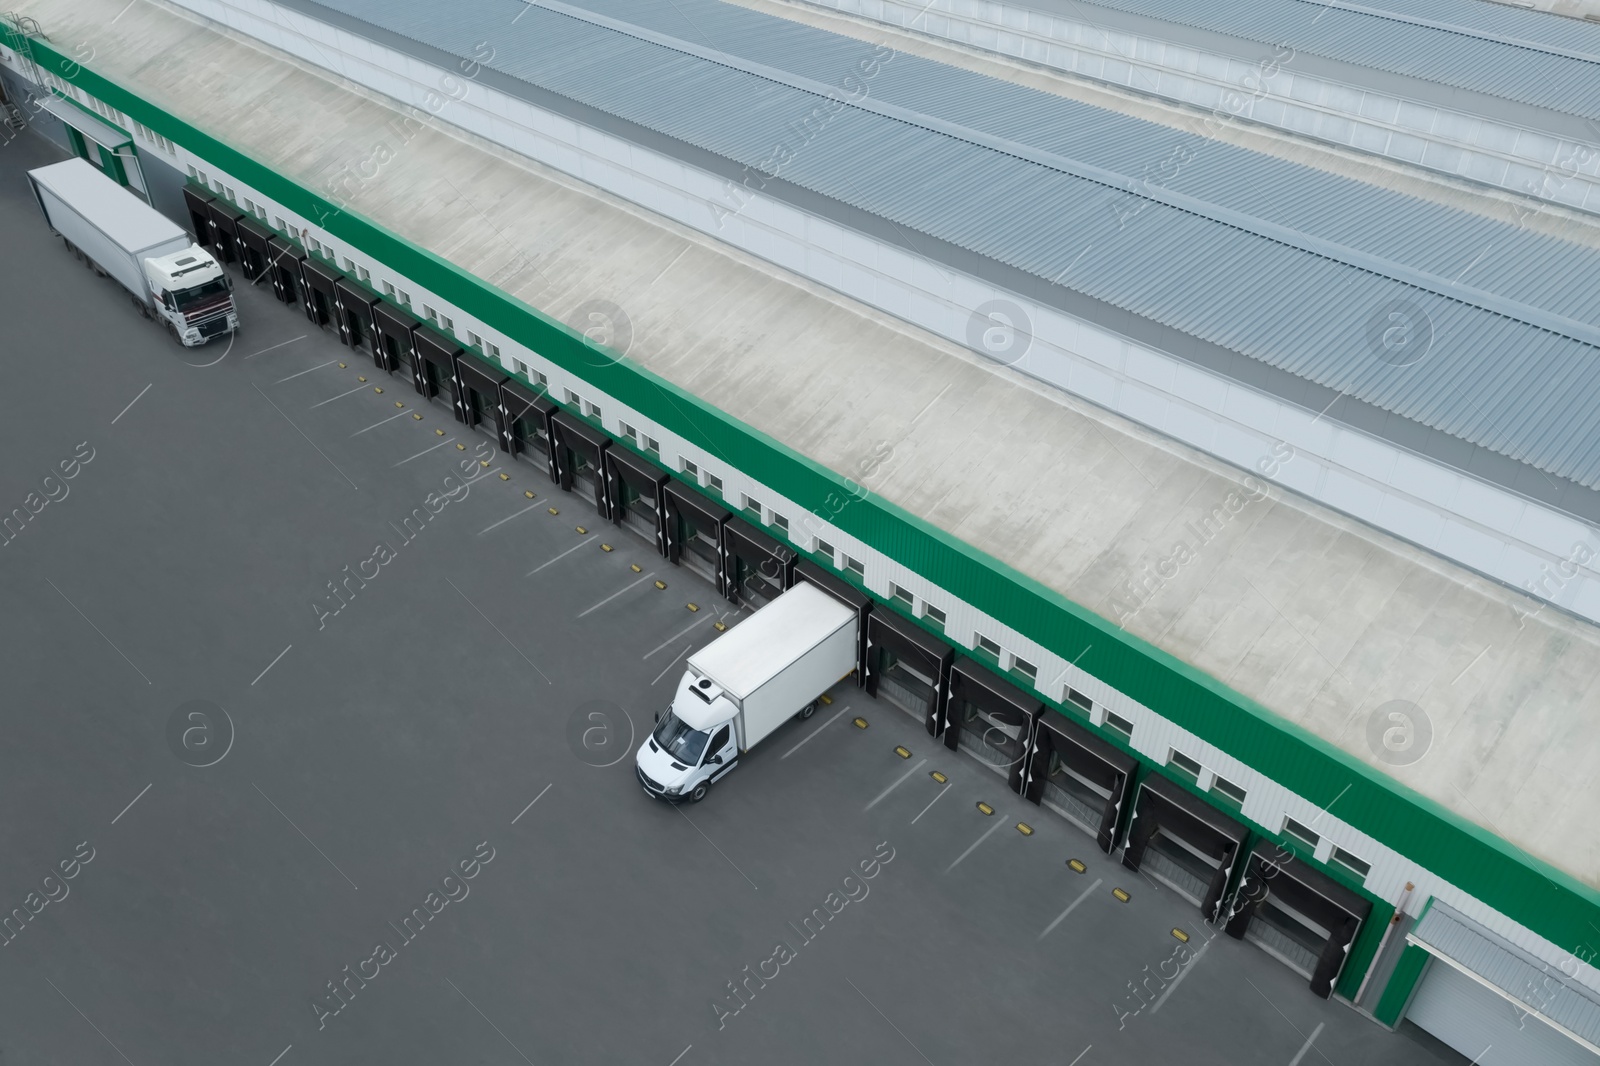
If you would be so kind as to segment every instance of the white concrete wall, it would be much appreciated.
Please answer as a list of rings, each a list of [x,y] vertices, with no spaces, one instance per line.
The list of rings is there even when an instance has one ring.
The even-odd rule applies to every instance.
[[[1100,28],[1087,19],[1052,14],[985,0],[807,0],[813,5],[992,52],[1201,109],[1217,121],[1248,120],[1294,134],[1377,155],[1572,208],[1600,213],[1600,126],[1592,138],[1574,140],[1298,71],[1291,49],[1262,46],[1258,59],[1246,61],[1151,37]]]
[[[619,435],[622,421],[660,442],[661,462],[678,470],[684,458],[694,462],[703,474],[722,478],[724,498],[737,504],[741,493],[759,498],[769,510],[786,516],[801,546],[810,548],[818,535],[865,565],[865,585],[876,594],[888,600],[891,581],[917,593],[919,613],[924,600],[933,600],[947,611],[946,634],[955,644],[972,650],[979,632],[1001,643],[1006,657],[1021,656],[1037,665],[1041,691],[1058,699],[1067,685],[1093,698],[1097,724],[1108,710],[1134,723],[1132,747],[1151,760],[1164,763],[1174,747],[1247,790],[1244,814],[1272,831],[1281,828],[1285,816],[1315,828],[1323,837],[1319,857],[1337,843],[1372,865],[1365,887],[1380,898],[1399,903],[1407,881],[1417,885],[1405,909],[1416,916],[1430,896],[1436,896],[1542,960],[1576,973],[1578,982],[1600,992],[1600,969],[1587,965],[1448,882],[1344,822],[1333,813],[1338,797],[1303,797],[1278,784],[1266,773],[1227,756],[1151,709],[1103,683],[934,584],[776,492],[560,368],[540,355],[338,238],[180,145],[162,155],[195,175],[204,175],[212,189],[262,205],[272,220],[282,219],[296,232],[315,239],[369,272],[375,288],[389,282],[409,292],[413,308],[426,303],[454,318],[458,334],[469,330],[498,345],[502,364],[510,371],[514,359],[546,377],[552,394],[560,398],[568,390],[603,409],[605,428]],[[349,40],[283,11],[268,27],[291,43],[296,34],[316,33],[322,48],[351,46]],[[575,151],[570,160],[582,163],[586,175],[626,177],[629,169]],[[184,4],[239,15],[216,0],[184,0]],[[506,100],[504,110],[515,118],[525,106]],[[614,158],[627,162],[636,150],[622,145]],[[15,56],[0,48],[0,61],[15,69]],[[233,0],[260,11],[265,7],[257,0]],[[298,46],[310,50],[307,39],[301,36]],[[521,138],[536,144],[531,132]]]

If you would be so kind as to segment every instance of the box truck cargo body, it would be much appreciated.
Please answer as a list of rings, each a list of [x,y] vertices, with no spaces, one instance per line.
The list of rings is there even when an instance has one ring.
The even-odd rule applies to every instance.
[[[636,771],[646,792],[659,798],[700,800],[712,783],[733,769],[739,758],[792,717],[809,718],[823,692],[856,669],[859,637],[857,613],[809,583],[795,586],[689,658],[672,704],[636,754]]]
[[[239,327],[230,280],[210,253],[192,243],[187,232],[81,158],[72,159],[28,172],[36,200],[50,225],[72,251],[128,291],[141,315],[161,321],[184,346],[194,346]]]

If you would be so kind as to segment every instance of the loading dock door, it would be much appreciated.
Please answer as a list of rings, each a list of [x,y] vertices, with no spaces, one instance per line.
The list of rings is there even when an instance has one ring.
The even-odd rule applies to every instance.
[[[320,328],[339,330],[337,311],[337,286],[344,276],[336,269],[316,258],[307,256],[301,260],[302,279],[308,320]]]
[[[794,569],[792,584],[810,584],[819,588],[831,597],[856,613],[858,638],[856,679],[859,686],[866,686],[866,663],[868,623],[873,602],[870,596],[832,575],[808,560],[798,560]]]
[[[238,232],[241,267],[245,281],[253,285],[265,277],[269,268],[270,243],[275,234],[248,215],[239,220]]]
[[[420,324],[413,329],[414,350],[417,357],[417,377],[422,395],[430,399],[437,398],[451,408],[457,421],[465,422],[458,365],[461,350],[452,341],[426,325]]]
[[[191,234],[197,244],[210,249],[214,239],[210,222],[211,215],[209,205],[215,197],[198,186],[184,185],[183,195],[189,217]]]
[[[1094,837],[1101,850],[1109,855],[1114,848],[1121,815],[1133,790],[1137,762],[1062,713],[1047,709],[1040,716],[1026,775],[1024,797],[1054,810]]]
[[[505,410],[506,435],[502,445],[513,454],[528,454],[532,461],[543,463],[552,481],[559,482],[559,474],[555,466],[552,438],[552,417],[560,409],[541,392],[519,381],[509,378],[501,383],[501,402]]]
[[[373,317],[374,297],[355,283],[344,277],[335,284],[335,309],[337,313],[341,342],[354,350],[373,352],[376,338]]]
[[[1260,841],[1254,848],[1230,910],[1226,930],[1233,937],[1250,941],[1307,979],[1314,994],[1327,999],[1360,929],[1370,913],[1371,903],[1267,841]]]
[[[211,251],[221,264],[230,264],[238,260],[238,224],[243,216],[242,211],[223,200],[214,198],[207,204],[210,228],[213,236]]]
[[[505,439],[504,413],[500,403],[500,386],[506,375],[462,351],[456,358],[457,377],[460,385],[461,412],[468,425],[476,428],[500,442]]]
[[[665,488],[667,552],[670,561],[696,573],[712,583],[720,593],[723,589],[723,525],[730,516],[727,510],[714,504],[687,487],[672,481]]]
[[[944,735],[946,747],[965,751],[1005,777],[1014,791],[1020,791],[1034,724],[1043,709],[1042,703],[988,669],[970,661],[959,661],[951,669]]]
[[[1213,808],[1163,776],[1152,773],[1140,785],[1122,861],[1124,865],[1162,881],[1180,895],[1196,904],[1207,921],[1215,921],[1221,913],[1222,896],[1249,832],[1245,826]]]
[[[419,393],[425,390],[417,375],[413,330],[418,324],[416,319],[408,313],[389,303],[378,301],[373,304],[374,322],[378,341],[375,356],[379,368],[393,373],[397,372],[410,381]]]
[[[1600,995],[1569,978],[1559,967],[1540,961],[1435,898],[1406,938],[1432,955],[1405,1017],[1481,1066],[1597,1066],[1600,1054]]]
[[[757,609],[776,598],[791,585],[796,556],[793,551],[741,519],[733,516],[724,525],[724,593],[730,600]]]
[[[865,687],[870,695],[896,706],[921,722],[930,736],[938,736],[943,726],[942,715],[954,654],[951,646],[885,608],[872,613],[867,620]]]
[[[604,460],[606,488],[614,521],[650,543],[658,552],[665,554],[664,505],[663,490],[670,479],[665,471],[620,447],[607,448]]]
[[[612,518],[602,478],[603,456],[610,443],[609,437],[565,411],[559,411],[552,418],[556,461],[562,488],[583,496],[593,504],[602,518]]]
[[[274,235],[269,241],[269,273],[276,298],[286,304],[295,304],[299,297],[301,252],[298,246],[284,238]]]

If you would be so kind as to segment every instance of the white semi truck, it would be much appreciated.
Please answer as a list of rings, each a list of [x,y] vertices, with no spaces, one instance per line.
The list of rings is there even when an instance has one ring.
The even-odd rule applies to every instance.
[[[647,794],[658,799],[700,801],[715,782],[734,768],[741,756],[791,718],[810,718],[826,690],[856,669],[859,614],[811,584],[796,585],[689,658],[671,707],[657,718],[657,726],[636,754],[636,773]]]
[[[231,281],[211,254],[194,244],[184,230],[84,160],[75,158],[28,172],[35,197],[54,232],[62,237],[69,249],[102,274],[111,277],[129,292],[140,315],[163,322],[173,337],[189,348],[239,328]]]

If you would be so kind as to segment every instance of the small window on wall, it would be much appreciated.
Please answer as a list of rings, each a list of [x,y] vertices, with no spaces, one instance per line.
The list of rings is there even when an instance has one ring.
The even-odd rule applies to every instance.
[[[446,315],[440,314],[438,318],[439,324],[441,329],[446,332],[453,333],[454,326],[453,319]]]
[[[1363,880],[1370,874],[1371,864],[1337,846],[1333,849],[1331,857],[1332,861]]]
[[[897,584],[891,583],[890,588],[891,594],[894,599],[908,606],[914,606],[915,598],[911,592]]]
[[[539,386],[548,390],[548,378],[544,373],[536,371],[531,371],[531,380]],[[498,349],[496,349],[496,354],[498,353]]]
[[[188,165],[188,174],[191,179],[195,179],[204,180],[199,178],[199,175],[196,167],[192,165]]]
[[[396,298],[396,289],[393,283],[385,280],[382,284],[383,294],[392,299]]]
[[[638,435],[637,430],[626,422],[619,423],[619,425],[623,436],[631,443],[637,446],[638,442]]]
[[[1191,778],[1197,780],[1202,770],[1201,764],[1197,761],[1172,748],[1170,752],[1169,765]]]
[[[843,560],[846,569],[860,577],[865,577],[864,564],[845,553]]]
[[[772,516],[772,525],[786,533],[789,531],[789,520],[784,516],[774,512]]]
[[[1037,665],[1020,658],[1014,658],[1012,668],[1013,673],[1017,674],[1027,679],[1030,684],[1037,682]]]
[[[760,502],[754,498],[744,494],[743,499],[743,509],[753,515],[758,522],[763,521],[763,508]]]
[[[585,401],[583,405],[583,409],[586,415],[598,422],[602,420],[602,410],[598,405]]]
[[[398,294],[398,299],[401,304],[409,308],[411,304],[411,298],[408,292],[400,290]]]
[[[660,446],[659,441],[646,435],[643,438],[643,445],[644,449],[659,456],[660,450]]]
[[[681,468],[683,472],[697,479],[699,475],[699,468],[691,459],[680,457]]]
[[[976,641],[977,648],[997,660],[1002,656],[1002,648],[997,642],[981,634],[976,634]]]
[[[283,218],[277,217],[275,220],[275,229],[281,233],[288,233],[288,226]],[[393,292],[392,286],[387,286],[391,296]]]
[[[1066,701],[1088,713],[1093,713],[1093,700],[1085,694],[1069,687],[1066,691]]]
[[[492,358],[499,359],[501,352],[499,346],[493,342],[485,342],[485,352]],[[542,385],[545,381],[543,375],[537,375],[538,380]],[[524,364],[521,372],[526,373],[528,368]]]
[[[942,630],[946,625],[947,619],[946,612],[929,604],[924,604],[923,613],[923,617],[937,626]]]
[[[705,476],[705,485],[713,490],[720,496],[723,491],[723,480],[718,476],[708,472]]]
[[[256,214],[259,219],[264,222],[267,220],[267,210],[262,206],[257,204]],[[360,272],[364,275],[365,271]]]
[[[1245,789],[1238,785],[1219,776],[1214,779],[1211,791],[1237,808],[1242,808],[1247,794]]]
[[[355,262],[349,257],[347,256],[342,258],[342,265],[344,270],[348,273],[355,271]]]
[[[816,553],[825,556],[831,565],[836,565],[837,553],[835,547],[829,543],[819,538],[816,542]]]
[[[365,285],[370,285],[370,273],[366,268],[358,266],[356,272],[359,282]]]
[[[1320,834],[1293,819],[1286,818],[1283,831],[1285,835],[1309,848],[1314,851],[1320,842]]]
[[[469,346],[474,347],[482,348],[482,339],[479,335],[469,329],[467,332],[467,341]]]
[[[581,402],[579,397],[572,389],[563,389],[563,395],[564,399],[567,404],[576,406]]]
[[[247,213],[254,214],[255,208],[254,202],[250,198],[246,198],[243,202],[243,205]]]
[[[1117,733],[1121,734],[1125,739],[1131,741],[1133,730],[1133,723],[1125,718],[1107,710],[1105,720],[1106,727]]]

